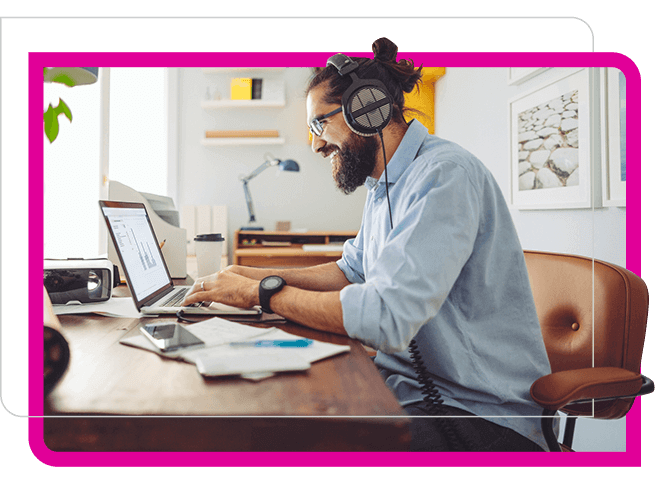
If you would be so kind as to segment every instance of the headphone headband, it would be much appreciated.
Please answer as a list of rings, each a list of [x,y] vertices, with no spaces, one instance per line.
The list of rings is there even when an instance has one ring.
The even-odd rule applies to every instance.
[[[340,76],[344,76],[356,70],[359,65],[349,57],[343,54],[339,53],[328,59],[326,67],[331,65],[336,68]]]

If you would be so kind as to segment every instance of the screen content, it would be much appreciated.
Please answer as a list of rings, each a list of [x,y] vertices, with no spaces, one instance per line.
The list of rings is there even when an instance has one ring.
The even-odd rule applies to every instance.
[[[104,207],[103,212],[107,217],[124,264],[124,270],[134,289],[137,300],[141,300],[170,282],[167,271],[156,241],[148,221],[145,209],[121,208],[112,208]]]

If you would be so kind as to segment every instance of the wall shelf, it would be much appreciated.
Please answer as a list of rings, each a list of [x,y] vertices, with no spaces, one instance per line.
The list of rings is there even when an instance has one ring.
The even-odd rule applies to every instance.
[[[284,99],[274,100],[262,100],[258,99],[250,100],[231,100],[227,99],[221,100],[206,100],[202,101],[201,106],[204,109],[214,109],[237,108],[262,108],[266,107],[279,108],[285,107],[286,103]]]
[[[245,138],[205,138],[200,141],[203,146],[214,147],[239,146],[270,145],[280,145],[285,143],[284,137],[268,138],[254,138],[249,137]]]
[[[201,100],[201,108],[208,111],[232,111],[223,115],[226,120],[214,126],[226,127],[228,121],[233,123],[237,121],[231,117],[240,114],[251,108],[256,110],[286,108],[285,81],[275,73],[283,73],[285,68],[201,68],[205,74],[218,74],[223,82],[207,87],[205,99]],[[254,137],[259,134],[239,133],[231,134],[235,137],[226,137],[230,134],[210,134],[206,131],[205,137],[201,138],[201,146],[208,147],[271,146],[285,144],[285,139],[278,134],[260,134],[261,137]],[[233,95],[231,89],[232,81],[241,73],[248,75],[262,70],[271,74],[274,78],[269,77],[263,80],[261,99],[230,99],[229,96]],[[219,93],[218,85],[224,86]],[[275,114],[268,118],[273,119]],[[278,135],[276,138],[271,135]]]
[[[221,67],[217,68],[202,68],[202,72],[205,74],[248,73],[262,73],[260,72],[279,73],[283,72],[287,68],[279,67],[246,67],[242,68],[238,67]]]

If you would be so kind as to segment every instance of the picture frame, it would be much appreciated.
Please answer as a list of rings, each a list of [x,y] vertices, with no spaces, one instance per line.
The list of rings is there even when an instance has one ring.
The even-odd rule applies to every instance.
[[[600,189],[597,201],[592,194],[593,176],[600,173],[592,168],[592,159],[595,142],[591,132],[593,128],[593,71],[589,68],[556,68],[555,77],[535,88],[509,100],[510,170],[511,204],[519,210],[546,209],[589,208],[600,201]]]
[[[626,94],[625,75],[619,70],[615,68],[601,68],[600,72],[601,80],[601,106],[602,126],[601,130],[602,182],[602,194],[603,206],[611,206],[626,207]]]
[[[507,74],[507,81],[508,85],[518,85],[528,80],[545,71],[550,68],[544,67],[509,67]]]

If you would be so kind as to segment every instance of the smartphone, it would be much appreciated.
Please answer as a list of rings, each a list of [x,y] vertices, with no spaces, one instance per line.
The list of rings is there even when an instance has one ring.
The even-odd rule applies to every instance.
[[[179,323],[153,323],[140,326],[140,331],[158,348],[163,352],[170,352],[181,348],[204,344],[204,342],[195,336]]]

